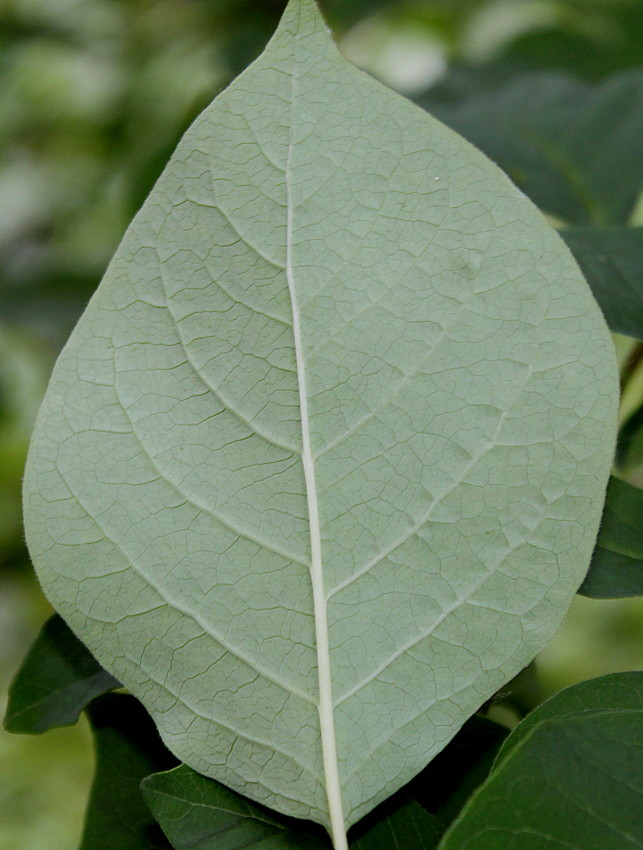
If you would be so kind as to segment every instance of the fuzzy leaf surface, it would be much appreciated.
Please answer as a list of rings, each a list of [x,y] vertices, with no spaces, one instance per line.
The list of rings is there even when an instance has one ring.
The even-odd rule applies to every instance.
[[[330,827],[338,848],[345,847],[345,830],[412,778],[443,748],[472,713],[531,660],[554,633],[585,573],[594,543],[615,439],[617,380],[611,341],[599,311],[566,246],[501,171],[457,135],[341,58],[312,0],[292,0],[268,49],[192,124],[130,229],[56,366],[30,448],[25,488],[27,538],[43,587],[66,620],[106,668],[146,705],[168,747],[187,765],[284,814],[314,820]]]

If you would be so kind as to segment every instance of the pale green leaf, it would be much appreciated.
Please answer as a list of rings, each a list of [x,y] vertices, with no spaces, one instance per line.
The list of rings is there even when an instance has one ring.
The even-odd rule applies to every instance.
[[[569,252],[537,211],[494,165],[451,131],[340,58],[312,0],[292,0],[267,51],[194,122],[126,235],[101,285],[58,361],[34,434],[25,484],[27,535],[40,580],[52,601],[107,669],[145,703],[170,750],[193,768],[280,812],[328,825],[338,849],[346,847],[345,825],[354,823],[422,769],[477,708],[530,661],[556,629],[589,564],[614,445],[617,383],[612,345],[603,320]]]

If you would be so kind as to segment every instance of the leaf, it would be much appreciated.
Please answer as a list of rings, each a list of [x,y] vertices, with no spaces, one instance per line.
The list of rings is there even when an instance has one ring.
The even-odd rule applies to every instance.
[[[218,28],[218,32],[225,35],[224,49],[228,63],[235,72],[241,71],[262,50],[266,39],[273,31],[280,13],[283,9],[284,2],[250,3],[246,0],[227,0],[226,4],[219,4],[208,9],[208,19]],[[375,14],[380,8],[392,4],[393,0],[325,0],[323,8],[330,22],[342,32],[354,25],[365,16]],[[213,17],[215,10],[218,14]]]
[[[418,803],[401,793],[367,816],[354,831],[349,850],[390,850],[394,848],[402,850],[435,850],[444,831],[444,826]],[[385,817],[379,812],[386,812]]]
[[[566,9],[565,14],[546,23],[541,20],[540,26],[521,31],[493,54],[493,65],[500,63],[513,69],[514,74],[525,68],[549,68],[568,69],[586,79],[600,79],[628,67],[641,67],[643,56],[640,34],[643,23],[643,10],[638,2],[627,2],[620,4],[596,4],[591,2],[578,4],[569,18]]]
[[[487,777],[501,744],[508,734],[508,728],[475,714],[468,721],[449,744],[406,788],[407,792],[442,823],[448,825],[453,821],[473,792]]]
[[[588,567],[615,439],[617,377],[611,338],[572,257],[538,212],[490,162],[444,127],[340,58],[312,0],[293,0],[265,53],[192,126],[130,229],[58,362],[32,440],[25,483],[26,527],[31,552],[46,593],[103,664],[148,707],[169,749],[189,766],[284,814],[321,822],[332,830],[337,850],[346,848],[344,831],[419,772],[479,706],[528,663],[555,631]]]
[[[625,472],[636,471],[639,466],[643,465],[643,398],[642,403],[627,419],[619,432],[616,457],[616,464]]]
[[[143,794],[151,810],[176,850],[236,850],[240,847],[264,850],[324,850],[329,847],[327,840],[306,831],[308,825],[273,815],[216,782],[182,765],[172,770],[147,777],[142,784]],[[410,850],[434,850],[444,829],[441,824],[413,800],[405,798],[397,803],[388,802],[374,812],[361,823],[355,836],[350,842],[350,850],[390,850],[393,846]]]
[[[598,598],[614,598],[643,595],[643,527],[641,521],[643,514],[643,490],[612,476],[608,487],[603,518],[597,542],[588,573],[579,591],[583,595]]]
[[[76,638],[60,616],[54,614],[45,624],[15,677],[9,690],[9,698],[5,718],[5,727],[9,732],[32,734],[42,733],[52,728],[75,724],[83,708],[95,697],[120,686],[119,682],[102,668],[81,641]]]
[[[235,850],[240,847],[259,847],[263,850],[323,850],[329,846],[324,839],[297,831],[296,822],[277,817],[216,782],[193,771],[184,764],[170,771],[149,776],[142,782],[143,797],[175,850]]]
[[[643,595],[643,559],[630,557],[598,545],[595,550],[588,572],[578,592],[583,596],[605,599],[631,597]]]
[[[627,224],[643,186],[643,70],[630,70],[611,76],[599,85],[586,84],[569,74],[549,71],[528,73],[515,77],[510,81],[447,104],[438,89],[435,94],[430,91],[417,100],[420,104],[479,147],[505,170],[516,184],[542,209],[570,223],[603,225]]]
[[[595,296],[612,331],[643,340],[643,227],[629,228],[578,228],[562,229],[561,235],[573,253]]]
[[[96,770],[91,792],[80,850],[165,850],[170,846],[147,808],[139,788],[140,781],[152,771],[163,770],[177,763],[164,747],[152,721],[139,702],[130,695],[108,694],[95,700],[89,706],[88,713],[94,734],[96,750]]]
[[[525,718],[504,742],[498,753],[494,765],[494,771],[513,753],[514,749],[523,743],[536,728],[545,723],[557,724],[562,720],[580,715],[588,716],[592,713],[600,714],[605,711],[638,711],[642,710],[643,690],[643,674],[637,671],[611,674],[586,681],[565,689],[547,700]]]
[[[640,846],[643,841],[643,821],[640,816],[643,792],[643,777],[640,728],[643,717],[643,673],[619,673],[582,683],[559,693],[527,717],[505,742],[489,779],[473,796],[440,845],[440,850],[496,850],[500,847],[518,847],[522,850],[562,849],[569,850],[617,850]]]

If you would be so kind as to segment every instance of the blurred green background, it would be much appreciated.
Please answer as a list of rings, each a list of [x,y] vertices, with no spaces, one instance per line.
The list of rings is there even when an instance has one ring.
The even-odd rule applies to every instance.
[[[50,611],[33,578],[23,541],[20,506],[20,481],[32,423],[56,355],[99,280],[116,245],[187,125],[221,88],[261,50],[277,21],[285,0],[0,0],[0,700],[25,650]],[[461,68],[464,80],[509,78],[532,69],[558,69],[597,82],[627,67],[643,68],[643,4],[638,0],[441,0],[321,0],[322,7],[349,58],[393,87],[413,97]],[[24,738],[0,732],[0,850],[69,850],[77,844],[92,768],[91,742],[83,724],[38,738]],[[527,706],[569,684],[606,672],[639,668],[643,661],[643,602],[635,600],[598,601],[577,597],[564,627],[537,661],[537,683],[531,676],[524,686]],[[643,367],[640,346],[624,337],[615,340],[626,379],[623,424],[640,415],[643,399]],[[640,464],[626,470],[632,483],[643,484]],[[643,224],[643,204],[638,205],[633,224]]]

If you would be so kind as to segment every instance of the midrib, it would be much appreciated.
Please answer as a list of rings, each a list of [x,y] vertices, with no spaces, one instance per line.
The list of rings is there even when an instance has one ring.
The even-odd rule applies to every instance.
[[[338,766],[335,730],[327,615],[327,604],[324,586],[321,539],[315,475],[315,464],[311,448],[305,364],[302,342],[300,317],[295,287],[292,256],[293,228],[293,211],[291,177],[293,142],[293,122],[296,93],[296,54],[297,44],[295,39],[292,79],[288,150],[285,172],[287,215],[286,275],[291,302],[301,420],[302,457],[310,531],[311,559],[311,575],[316,636],[319,694],[319,713],[325,784],[330,817],[332,838],[335,850],[348,850]]]

